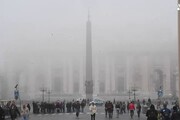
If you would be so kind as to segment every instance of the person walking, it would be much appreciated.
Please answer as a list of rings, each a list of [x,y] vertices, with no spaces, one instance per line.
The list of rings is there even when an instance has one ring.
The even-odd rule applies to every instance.
[[[84,109],[86,104],[84,100],[84,98],[81,103],[81,108],[83,113],[84,111]]]
[[[132,120],[133,118],[135,108],[135,106],[133,102],[133,100],[129,105],[130,116]]]
[[[128,114],[129,112],[129,104],[130,104],[128,100],[127,103],[127,107],[126,105],[127,109]]]
[[[30,104],[28,102],[27,107],[29,110],[30,113],[31,108]]]
[[[10,114],[11,120],[15,120],[19,114],[20,117],[20,113],[17,107],[18,106],[16,106],[14,101],[13,100],[11,105],[10,106],[10,107],[9,111],[10,109]]]
[[[22,112],[21,111],[22,120],[28,120],[29,118],[29,110],[27,106],[25,105],[23,105]]]
[[[108,110],[107,112],[108,107],[107,109],[108,103],[107,101],[105,104],[105,116],[107,119],[107,114]]]
[[[122,104],[122,113],[124,113],[125,115],[126,111],[126,105],[124,101]]]
[[[76,110],[76,116],[78,119],[80,110],[80,105],[79,101],[77,101],[74,106]]]
[[[154,109],[156,108],[155,107],[152,103],[149,110],[147,110],[146,115],[147,116],[147,120],[158,120],[158,117],[157,119],[158,115],[158,111]]]
[[[109,101],[107,106],[107,110],[109,115],[109,119],[112,119],[113,115],[113,112],[114,108],[113,103],[110,101]]]
[[[92,103],[89,108],[89,109],[91,112],[91,120],[95,120],[95,117],[97,109],[95,104],[94,103],[93,101]]]
[[[162,115],[162,120],[170,120],[170,116],[171,112],[170,109],[167,108],[167,104],[165,104],[167,103],[163,104],[163,109],[160,111]]]
[[[5,120],[5,112],[2,106],[0,104],[0,120]]]
[[[174,106],[173,109],[172,113],[171,120],[180,120],[180,110],[179,112],[177,106]]]
[[[138,116],[138,118],[140,118],[141,108],[141,104],[139,102],[136,107],[137,112]]]
[[[116,110],[117,114],[117,118],[119,118],[120,110],[120,102],[117,102],[115,105]]]

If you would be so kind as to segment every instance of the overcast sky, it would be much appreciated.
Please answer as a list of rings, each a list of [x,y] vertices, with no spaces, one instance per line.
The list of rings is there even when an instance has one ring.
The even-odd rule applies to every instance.
[[[0,0],[0,54],[19,52],[28,52],[55,51],[59,52],[64,51],[85,51],[85,34],[88,9],[90,9],[90,18],[92,22],[92,29],[93,47],[94,51],[103,51],[101,52],[114,51],[139,50],[145,51],[148,50],[163,50],[167,47],[172,50],[177,50],[177,0]]]

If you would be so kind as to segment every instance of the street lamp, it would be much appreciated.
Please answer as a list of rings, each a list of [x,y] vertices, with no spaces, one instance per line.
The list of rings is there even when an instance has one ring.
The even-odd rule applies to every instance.
[[[131,90],[134,92],[134,101],[136,101],[136,93],[135,93],[137,90],[135,87]]]
[[[42,102],[44,102],[44,94],[47,90],[47,89],[43,87],[43,88],[40,89],[40,90],[42,93]]]
[[[132,92],[130,90],[128,91],[129,97],[129,101],[131,98],[131,96],[130,96]]]

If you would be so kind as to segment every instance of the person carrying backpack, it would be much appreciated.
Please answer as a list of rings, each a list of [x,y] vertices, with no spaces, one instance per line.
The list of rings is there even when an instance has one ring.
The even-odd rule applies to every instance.
[[[170,118],[171,110],[167,108],[167,104],[164,104],[163,107],[164,107],[161,111],[162,116],[162,120],[170,120]]]
[[[155,111],[155,108],[153,104],[151,104],[150,109],[146,112],[147,120],[158,120],[157,117],[158,117],[158,113],[156,109]]]

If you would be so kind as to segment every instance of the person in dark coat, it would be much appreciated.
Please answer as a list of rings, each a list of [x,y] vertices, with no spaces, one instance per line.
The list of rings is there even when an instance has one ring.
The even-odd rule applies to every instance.
[[[165,108],[161,109],[160,113],[161,111],[162,117],[163,119],[161,120],[170,120],[171,110],[167,108],[167,103],[162,106]]]
[[[106,102],[105,105],[105,116],[107,119],[107,111],[108,113],[107,108],[108,102]]]
[[[151,108],[146,112],[147,120],[158,120],[157,117],[158,117],[158,113],[156,109],[155,111],[155,108],[153,104],[149,107]]]
[[[29,110],[30,112],[31,108],[29,103],[28,102],[27,107]]]
[[[112,120],[113,115],[113,112],[114,108],[113,103],[109,101],[107,104],[107,110],[109,115],[109,119],[110,117]]]
[[[81,103],[81,108],[83,113],[84,112],[84,108],[86,104],[84,100],[84,98]]]
[[[177,106],[174,106],[173,108],[172,117],[171,115],[171,120],[180,120],[180,111],[178,111]]]
[[[75,104],[76,113],[76,117],[79,117],[80,108],[80,104],[78,100]]]
[[[137,112],[138,116],[138,118],[140,118],[141,108],[141,104],[139,102],[136,107]]]
[[[120,110],[121,109],[120,102],[117,102],[115,105],[116,110],[117,114],[117,118],[119,118]]]
[[[11,120],[14,120],[18,117],[16,116],[20,116],[20,113],[17,107],[13,101],[12,104],[10,107],[10,112]]]
[[[5,112],[1,106],[0,107],[0,120],[5,120]]]

